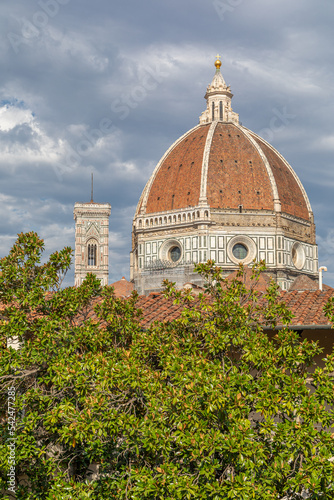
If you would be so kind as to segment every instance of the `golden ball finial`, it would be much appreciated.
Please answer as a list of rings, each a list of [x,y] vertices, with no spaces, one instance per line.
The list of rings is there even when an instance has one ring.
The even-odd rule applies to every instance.
[[[220,56],[221,55],[217,54],[215,64],[216,69],[220,69],[220,68],[222,64],[220,58]]]

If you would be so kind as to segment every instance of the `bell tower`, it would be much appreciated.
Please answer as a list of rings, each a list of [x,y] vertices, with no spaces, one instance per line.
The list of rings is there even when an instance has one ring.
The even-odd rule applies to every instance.
[[[93,177],[92,179],[92,190],[91,201],[88,203],[75,203],[74,209],[75,231],[75,286],[80,286],[87,274],[88,273],[94,273],[103,286],[108,284],[109,270],[108,266],[109,256],[109,217],[111,213],[111,205],[108,203],[101,204],[93,201]]]

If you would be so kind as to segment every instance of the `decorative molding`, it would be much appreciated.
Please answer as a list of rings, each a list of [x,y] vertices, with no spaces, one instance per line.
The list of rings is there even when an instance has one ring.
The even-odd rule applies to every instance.
[[[207,180],[209,161],[213,137],[218,121],[212,122],[207,136],[204,150],[203,155],[202,165],[201,178],[201,184],[199,202],[199,206],[208,207],[207,200]]]

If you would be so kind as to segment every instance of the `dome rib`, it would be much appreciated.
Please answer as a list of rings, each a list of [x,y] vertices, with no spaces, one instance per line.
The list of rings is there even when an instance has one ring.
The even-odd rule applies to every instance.
[[[208,133],[204,150],[203,157],[202,166],[201,179],[201,183],[199,203],[201,205],[207,205],[208,201],[207,200],[207,182],[209,163],[210,156],[213,137],[217,126],[218,121],[212,122]]]
[[[248,131],[254,138],[266,155],[271,163],[271,167],[278,189],[278,193],[282,212],[307,220],[313,219],[313,214],[310,202],[306,192],[298,176],[291,166],[283,156],[270,144],[252,131]],[[285,174],[277,163],[277,158],[286,170]]]
[[[274,205],[274,209],[277,213],[281,211],[281,202],[280,202],[278,190],[275,178],[271,168],[268,160],[263,151],[258,144],[253,138],[250,130],[245,127],[237,125],[238,127],[246,136],[253,145],[262,159],[265,167],[266,168],[271,185]]]

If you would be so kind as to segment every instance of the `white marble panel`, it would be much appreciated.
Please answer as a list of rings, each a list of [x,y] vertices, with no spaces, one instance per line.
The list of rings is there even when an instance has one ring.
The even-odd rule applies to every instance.
[[[220,263],[224,263],[225,261],[225,252],[220,250],[219,252],[218,250],[218,262]]]

